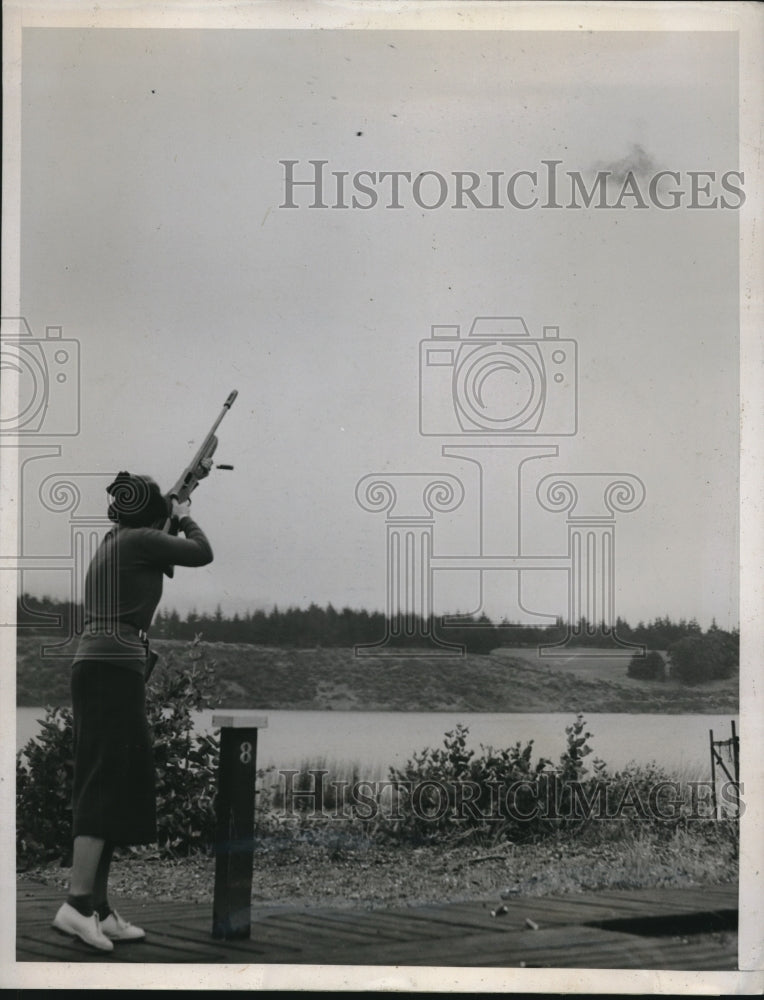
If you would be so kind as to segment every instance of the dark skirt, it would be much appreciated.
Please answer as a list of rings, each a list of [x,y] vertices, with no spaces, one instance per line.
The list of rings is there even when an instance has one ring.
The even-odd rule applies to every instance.
[[[74,664],[71,681],[74,733],[73,836],[89,835],[121,846],[150,843],[156,840],[155,780],[151,732],[146,718],[144,677],[139,673],[114,663],[82,660]]]

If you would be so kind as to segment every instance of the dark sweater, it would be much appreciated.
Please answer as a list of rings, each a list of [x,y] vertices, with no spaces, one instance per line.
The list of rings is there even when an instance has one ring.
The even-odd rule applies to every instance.
[[[85,580],[84,628],[74,660],[108,660],[142,672],[145,665],[145,648],[138,631],[147,632],[162,595],[164,569],[172,565],[194,567],[207,565],[214,557],[205,534],[189,516],[181,520],[180,529],[186,537],[173,536],[156,529],[118,526],[108,532],[92,559]]]

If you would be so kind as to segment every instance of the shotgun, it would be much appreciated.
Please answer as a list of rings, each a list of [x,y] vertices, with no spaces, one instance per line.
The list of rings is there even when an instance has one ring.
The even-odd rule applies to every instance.
[[[181,503],[187,501],[202,479],[208,476],[213,466],[212,457],[218,445],[218,439],[215,432],[238,395],[237,390],[233,390],[226,400],[221,411],[191,462],[166,496],[169,510],[173,499]],[[169,515],[163,530],[175,536],[179,530],[177,518]],[[174,567],[170,566],[165,569],[166,575],[171,578],[174,574]],[[232,470],[233,466],[219,464],[217,469]]]

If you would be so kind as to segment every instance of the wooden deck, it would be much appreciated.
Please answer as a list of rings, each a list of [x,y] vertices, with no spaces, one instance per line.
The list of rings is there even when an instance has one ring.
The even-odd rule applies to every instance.
[[[711,970],[737,969],[737,886],[602,892],[588,895],[509,899],[374,910],[253,906],[251,939],[225,943],[211,939],[212,905],[183,904],[166,900],[125,902],[121,909],[126,917],[147,930],[146,941],[116,945],[114,952],[104,956],[54,931],[50,923],[63,897],[50,888],[22,881],[18,883],[17,928],[17,962],[306,964],[321,965],[492,967]],[[490,915],[503,905],[507,911]]]

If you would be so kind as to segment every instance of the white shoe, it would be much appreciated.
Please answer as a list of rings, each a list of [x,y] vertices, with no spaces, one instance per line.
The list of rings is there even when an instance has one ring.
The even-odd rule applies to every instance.
[[[116,910],[112,910],[108,916],[100,923],[101,930],[106,937],[112,941],[139,940],[145,938],[145,931],[142,929],[126,921],[118,914]]]
[[[71,905],[65,902],[61,906],[54,919],[52,925],[55,929],[68,935],[77,937],[87,944],[99,950],[106,951],[113,951],[113,944],[102,932],[98,916],[95,912],[87,917],[83,915]]]

